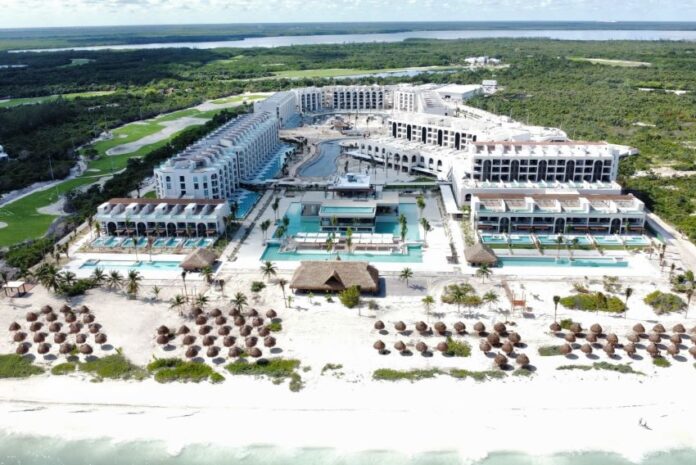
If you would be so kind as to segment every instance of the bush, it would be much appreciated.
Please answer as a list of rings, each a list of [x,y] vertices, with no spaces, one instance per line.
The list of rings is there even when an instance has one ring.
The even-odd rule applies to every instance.
[[[142,380],[147,377],[147,372],[141,368],[133,364],[121,354],[115,354],[82,363],[79,366],[80,370],[94,375],[100,378],[115,379],[131,379]]]
[[[251,285],[251,292],[256,293],[261,292],[266,286],[266,284],[260,281],[253,281]]]
[[[473,371],[462,369],[453,369],[450,371],[450,375],[455,378],[461,379],[470,378],[476,381],[484,381],[492,379],[498,379],[506,377],[506,374],[502,371],[498,370],[480,371]]]
[[[264,376],[271,378],[275,384],[279,384],[285,379],[290,379],[289,388],[292,392],[298,392],[305,386],[300,375],[296,370],[300,367],[300,361],[293,359],[274,359],[270,360],[264,359],[260,359],[254,363],[250,363],[244,360],[240,360],[227,365],[226,369],[233,375]]]
[[[678,296],[674,294],[661,292],[656,290],[645,297],[644,302],[652,307],[656,314],[660,315],[665,313],[669,313],[681,310],[686,307],[686,303]]]
[[[373,310],[377,310],[379,309],[379,305],[375,300],[372,300],[368,301],[368,309]]]
[[[72,297],[81,295],[85,294],[87,290],[94,288],[94,282],[90,279],[80,279],[71,285],[62,284],[58,290],[59,293],[64,295],[68,297]]]
[[[40,367],[33,365],[31,361],[17,354],[8,354],[6,355],[0,355],[0,378],[26,378],[35,375],[41,374],[45,371]]]
[[[608,297],[602,293],[597,292],[595,293],[582,293],[564,297],[560,299],[560,304],[569,309],[576,309],[586,311],[604,311],[614,313],[620,313],[625,311],[625,305],[622,300],[615,296]]]
[[[465,342],[456,340],[448,336],[447,341],[448,349],[446,353],[448,355],[458,357],[469,357],[471,354],[471,348],[469,344]]]
[[[628,364],[613,364],[606,362],[596,362],[591,365],[567,365],[559,366],[556,370],[580,370],[584,371],[595,370],[600,370],[611,371],[626,374],[645,375],[642,372],[634,370],[632,366]]]
[[[72,362],[68,362],[66,363],[62,363],[54,366],[51,370],[51,374],[59,376],[69,374],[75,372],[77,368],[77,364]]]
[[[665,368],[670,367],[672,363],[668,360],[662,357],[658,357],[653,359],[653,364],[658,367]]]
[[[379,369],[374,371],[373,375],[373,379],[378,380],[394,381],[403,380],[415,381],[423,379],[431,378],[443,373],[439,370],[435,369],[421,370],[417,369],[406,371],[402,371],[390,369]]]
[[[512,374],[513,376],[518,377],[530,377],[533,375],[533,371],[529,369],[525,368],[517,368]]]
[[[328,371],[332,371],[339,370],[343,368],[343,364],[336,364],[329,363],[325,364],[321,371],[321,375]]]
[[[562,319],[559,324],[560,324],[561,328],[565,330],[569,330],[573,323],[572,319]]]
[[[561,346],[556,345],[553,345],[549,346],[541,346],[538,348],[538,352],[540,356],[559,356],[563,354],[560,351]]]
[[[215,372],[211,367],[204,363],[180,360],[180,359],[171,358],[169,359],[159,359],[152,362],[148,365],[148,370],[155,373],[154,377],[157,382],[161,383],[165,383],[177,381],[186,382],[193,382],[197,383],[202,381],[209,380],[214,383],[223,381],[224,377]]]
[[[271,323],[267,325],[268,329],[272,332],[277,332],[282,331],[283,328],[281,323],[279,322],[271,322]]]
[[[350,308],[354,308],[360,304],[360,288],[357,286],[352,286],[346,289],[339,294],[339,300],[345,307]]]
[[[165,368],[175,368],[181,366],[184,362],[183,360],[175,358],[165,358],[161,359],[155,359],[154,361],[147,365],[147,371],[153,372]]]
[[[22,269],[28,269],[40,262],[47,253],[51,251],[54,241],[52,238],[43,238],[11,247],[5,256],[5,262],[11,267]]]

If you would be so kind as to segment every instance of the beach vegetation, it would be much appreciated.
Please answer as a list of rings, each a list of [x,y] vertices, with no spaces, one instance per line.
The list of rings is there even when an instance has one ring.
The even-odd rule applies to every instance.
[[[671,366],[671,362],[665,358],[663,357],[657,357],[653,359],[653,364],[658,367],[665,368],[666,368]]]
[[[378,303],[373,299],[372,299],[367,302],[368,308],[369,310],[373,310],[374,311],[379,310],[380,307]]]
[[[526,368],[519,368],[514,371],[513,371],[512,375],[516,377],[530,377],[535,373],[531,370]]]
[[[253,281],[251,284],[251,288],[250,288],[252,293],[258,293],[262,291],[266,286],[266,284],[261,281]]]
[[[620,313],[625,311],[626,307],[625,303],[618,297],[614,296],[608,296],[601,292],[593,293],[580,293],[561,298],[560,302],[565,308],[587,311],[602,311],[612,313]]]
[[[446,355],[457,357],[469,357],[471,354],[471,346],[466,342],[457,340],[451,337],[447,337],[447,343],[448,349]]]
[[[31,360],[16,354],[5,354],[0,356],[0,378],[25,378],[44,373],[44,369],[33,364]]]
[[[77,369],[77,364],[74,362],[67,362],[54,365],[51,370],[51,374],[59,376],[69,374],[75,372]]]
[[[541,346],[538,348],[538,352],[540,356],[558,356],[563,355],[560,350],[562,346],[558,345],[549,345],[545,346]]]
[[[229,364],[225,367],[230,374],[235,375],[241,375],[261,377],[267,377],[276,382],[281,382],[285,379],[289,379],[289,389],[293,392],[297,392],[303,388],[304,384],[300,375],[297,370],[300,366],[300,361],[295,359],[260,359],[255,362],[249,362],[245,360],[239,360]]]
[[[574,323],[572,319],[562,319],[559,324],[560,324],[561,328],[568,331],[573,324]]]
[[[453,369],[448,373],[453,377],[459,379],[464,379],[468,378],[472,379],[476,381],[485,381],[493,379],[499,379],[504,378],[507,376],[505,372],[499,370],[495,370],[475,371],[463,369]]]
[[[79,364],[79,369],[84,372],[89,373],[96,377],[103,379],[142,380],[148,376],[146,370],[130,362],[126,357],[119,353],[107,356],[86,361]]]
[[[181,382],[192,382],[197,383],[208,380],[214,383],[223,381],[224,377],[215,371],[208,365],[204,363],[191,361],[186,361],[176,358],[155,359],[146,367],[150,373],[154,373],[154,378],[158,383]]]
[[[580,370],[584,371],[597,370],[610,371],[625,374],[632,374],[644,376],[644,373],[636,370],[629,364],[614,364],[603,361],[601,362],[596,362],[591,365],[580,365],[574,364],[568,365],[564,365],[557,367],[557,370]]]
[[[273,321],[267,325],[268,329],[272,332],[278,332],[282,331],[283,327],[282,328],[282,323],[278,321]]]
[[[340,292],[339,297],[340,302],[347,308],[353,308],[357,307],[360,303],[361,296],[361,292],[359,286],[352,286]]]
[[[341,376],[343,373],[339,370],[342,370],[343,366],[342,364],[327,363],[322,367],[321,374],[323,375],[328,372],[333,372],[337,376]]]
[[[656,314],[661,315],[666,313],[670,313],[682,310],[686,308],[686,304],[680,296],[670,293],[666,293],[656,290],[647,295],[644,299],[645,303],[652,307]]]
[[[435,369],[425,369],[401,370],[382,368],[374,371],[373,375],[373,379],[377,380],[394,381],[404,380],[415,381],[432,378],[443,373],[441,370]]]

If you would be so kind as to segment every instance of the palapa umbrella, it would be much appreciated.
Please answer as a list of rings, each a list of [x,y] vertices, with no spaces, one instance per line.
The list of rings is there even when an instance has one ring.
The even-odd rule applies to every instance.
[[[195,320],[195,323],[198,325],[204,325],[206,324],[208,320],[206,316],[204,315],[198,315]]]
[[[52,307],[49,305],[45,305],[41,307],[41,313],[45,314],[49,313],[53,311]]]
[[[644,334],[645,332],[645,327],[641,324],[639,323],[637,324],[632,327],[633,331],[639,335]]]
[[[249,355],[255,358],[258,358],[262,356],[262,352],[259,348],[255,347],[251,349],[250,348]]]
[[[566,344],[561,345],[559,350],[561,354],[566,355],[567,355],[571,354],[573,350],[571,345],[570,347],[570,345],[566,343]]]
[[[55,333],[59,332],[61,329],[61,324],[58,322],[54,322],[50,324],[48,328],[50,332]]]
[[[386,347],[383,341],[379,340],[373,344],[373,348],[379,351],[380,352],[384,351],[385,347]]]
[[[268,348],[271,348],[275,346],[276,344],[276,340],[274,337],[270,336],[264,338],[264,346]]]
[[[216,346],[210,346],[207,350],[206,355],[211,358],[214,357],[218,356],[220,349]]]
[[[240,335],[245,337],[250,335],[252,331],[252,327],[247,325],[240,328]]]
[[[696,344],[696,334],[692,334],[690,337],[691,342],[694,344]]]
[[[16,353],[20,355],[24,355],[24,354],[28,353],[29,349],[29,345],[26,343],[22,343],[18,345],[16,349]]]
[[[497,354],[495,357],[494,362],[498,367],[502,367],[506,366],[508,362],[508,358],[505,355],[501,354]]]
[[[64,355],[66,354],[70,354],[73,350],[73,345],[68,343],[65,343],[61,344],[59,349],[59,353]]]
[[[404,322],[402,321],[398,321],[394,326],[397,331],[402,332],[406,330],[406,326]]]
[[[585,339],[588,343],[596,343],[598,339],[598,334],[593,332],[590,332],[586,334]]]
[[[229,357],[231,357],[236,358],[240,356],[244,353],[242,349],[236,346],[232,347],[231,347],[228,352]]]
[[[679,354],[680,350],[677,344],[671,344],[667,347],[667,351],[670,355],[675,356]]]
[[[158,335],[156,339],[157,344],[163,345],[167,345],[169,343],[169,339],[168,335],[162,334],[160,335]]]
[[[262,337],[266,337],[270,335],[271,331],[270,330],[267,326],[264,326],[257,329],[257,331],[258,335]]]
[[[582,345],[580,349],[584,354],[588,355],[592,354],[593,350],[591,345],[587,343],[586,343]]]
[[[60,313],[67,313],[72,311],[71,307],[65,304],[64,305],[63,304],[59,310]]]
[[[79,309],[79,313],[84,314],[88,314],[90,313],[90,309],[85,305],[82,305]]]
[[[98,323],[93,323],[89,325],[89,332],[93,334],[97,334],[100,330],[103,327]]]
[[[228,313],[229,316],[233,317],[237,317],[241,316],[241,311],[237,308],[232,308]]]
[[[550,330],[555,333],[556,332],[560,332],[562,329],[561,325],[559,323],[555,322],[553,322],[549,327]]]
[[[521,354],[516,357],[516,362],[519,366],[524,367],[529,366],[530,362],[528,356],[524,354]]]
[[[53,322],[57,320],[58,318],[58,316],[54,313],[51,312],[51,313],[46,314],[45,319],[49,322]]]
[[[219,308],[215,308],[210,312],[210,316],[216,318],[222,316],[222,312]]]
[[[229,326],[222,326],[217,330],[218,335],[222,336],[226,336],[230,334],[231,330],[231,327]]]
[[[481,322],[476,322],[473,327],[474,331],[480,334],[481,333],[485,332],[486,328],[484,324]]]
[[[214,343],[215,342],[215,338],[212,336],[207,336],[203,338],[202,342],[203,346],[212,346]]]
[[[570,333],[565,334],[564,338],[568,343],[572,343],[576,342],[576,337],[574,333],[572,332],[568,332]]]
[[[653,331],[661,334],[666,332],[666,331],[665,327],[661,324],[657,324],[653,327]]]
[[[464,334],[466,331],[466,327],[464,323],[460,321],[457,321],[453,326],[454,329],[457,334]]]
[[[65,314],[65,321],[68,323],[74,323],[77,321],[77,317],[74,313],[70,312]]]
[[[623,346],[625,352],[630,356],[634,355],[636,352],[636,348],[634,343],[633,342],[629,342]]]
[[[427,331],[428,327],[426,323],[422,321],[420,321],[416,323],[415,328],[419,333],[423,333]]]
[[[640,339],[639,335],[635,333],[632,333],[628,335],[627,338],[631,343],[637,343],[641,340]]]
[[[81,354],[88,355],[93,353],[93,351],[92,347],[88,344],[82,344],[79,349],[79,351]]]
[[[615,351],[614,345],[610,343],[606,343],[603,348],[603,349],[607,355],[614,355]]]
[[[84,316],[83,314],[82,320],[84,324],[89,324],[93,322],[94,322],[95,318],[93,314],[85,314]]]
[[[696,326],[694,326],[689,332],[692,334],[696,334]]]
[[[254,336],[250,336],[245,339],[245,346],[248,348],[255,347],[258,341],[258,339]]]
[[[516,332],[512,332],[508,334],[508,339],[512,344],[516,345],[520,343],[521,341],[521,336]]]
[[[580,323],[572,323],[570,326],[570,331],[576,335],[581,333],[582,331],[582,327]]]
[[[183,338],[182,343],[185,345],[192,345],[194,344],[196,340],[196,336],[192,335],[187,335]]]
[[[483,341],[482,339],[479,345],[480,350],[484,353],[486,353],[490,352],[492,348],[490,344],[484,339]]]
[[[50,345],[46,343],[40,343],[37,348],[37,352],[40,354],[47,354],[50,350]]]
[[[434,328],[436,332],[442,335],[446,333],[447,329],[446,325],[442,322],[437,322],[436,324],[435,322]]]
[[[682,340],[682,338],[680,334],[674,334],[670,336],[670,341],[674,344],[681,344]]]
[[[102,333],[100,333],[95,336],[95,342],[99,344],[104,344],[107,342],[107,338],[106,334]]]
[[[617,335],[613,333],[611,333],[607,335],[606,339],[607,343],[614,345],[618,344],[619,340]]]
[[[489,333],[486,339],[491,346],[498,346],[500,343],[500,338],[498,334],[496,333]]]
[[[25,340],[26,338],[26,333],[19,331],[13,335],[13,341],[16,342],[20,342]]]
[[[500,322],[494,324],[494,331],[498,333],[499,334],[505,333],[506,331],[506,326],[504,323]]]
[[[223,346],[226,347],[230,347],[234,345],[236,341],[236,338],[233,336],[228,336],[223,339]]]
[[[21,329],[21,326],[16,322],[12,322],[9,327],[9,331],[13,331],[11,332],[17,331]]]
[[[181,325],[177,332],[177,335],[183,335],[188,334],[190,333],[190,329],[188,326],[184,325]]]
[[[225,325],[227,321],[227,319],[223,316],[219,316],[215,318],[215,324],[219,326]]]
[[[263,325],[264,323],[264,322],[263,318],[259,317],[254,317],[252,320],[252,326],[255,327],[259,327]]]
[[[673,328],[673,332],[677,333],[682,334],[686,333],[686,329],[684,325],[680,323],[678,324],[676,324]]]
[[[188,358],[195,358],[198,354],[198,350],[195,346],[191,346],[186,350],[185,355]]]
[[[56,333],[54,336],[54,343],[59,344],[60,344],[64,343],[67,337],[65,333]]]
[[[406,345],[401,341],[397,341],[394,345],[394,347],[397,351],[402,352],[404,352],[406,349]]]
[[[593,333],[597,335],[601,335],[603,330],[602,326],[596,323],[591,325],[590,330]]]
[[[275,311],[276,310],[270,309],[266,312],[266,317],[270,319],[276,318],[277,316],[277,312]]]
[[[204,325],[199,327],[199,331],[198,331],[200,335],[206,335],[210,333],[212,329],[212,327],[208,325]]]
[[[419,341],[416,345],[415,347],[418,352],[423,353],[427,352],[428,350],[428,345],[421,341]]]
[[[502,346],[501,350],[506,354],[509,355],[513,352],[514,348],[511,342],[509,341],[505,341]]]
[[[696,346],[691,346],[688,351],[692,356],[694,358],[696,358]]]
[[[33,342],[36,343],[41,343],[45,341],[46,337],[45,333],[41,332],[38,332],[34,334],[33,338]]]
[[[438,351],[443,352],[443,353],[448,351],[449,348],[447,343],[445,342],[439,342],[436,347]]]
[[[39,331],[43,326],[43,323],[37,321],[30,324],[30,331],[35,332]]]
[[[658,356],[660,352],[656,344],[652,343],[650,343],[646,348],[646,350],[650,355],[654,357]]]
[[[249,317],[254,317],[258,316],[258,312],[255,308],[251,308],[246,312],[246,316]]]
[[[158,326],[157,333],[159,335],[168,335],[170,331],[168,327],[163,325],[159,327]]]
[[[242,327],[245,325],[246,321],[244,317],[240,316],[238,317],[236,317],[234,321],[234,325],[238,327]]]
[[[661,341],[661,337],[659,333],[654,332],[649,335],[649,341],[653,343],[658,343]]]

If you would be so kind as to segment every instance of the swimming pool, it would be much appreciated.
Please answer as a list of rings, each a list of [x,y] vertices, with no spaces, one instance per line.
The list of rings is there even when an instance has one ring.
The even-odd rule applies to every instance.
[[[582,246],[591,245],[590,240],[585,236],[561,236],[563,239],[562,247],[570,244],[573,240],[577,240],[577,245]],[[539,243],[545,246],[558,246],[557,241],[558,235],[538,235],[537,239]]]
[[[503,235],[481,234],[481,239],[483,243],[488,244],[507,244],[507,238]]]
[[[596,235],[592,237],[596,243],[602,246],[622,246],[623,244],[620,239],[616,236],[606,236]]]
[[[339,253],[340,259],[344,261],[361,261],[391,263],[418,263],[422,262],[422,250],[420,246],[408,246],[408,254],[394,254],[360,253],[356,252],[350,253]],[[269,244],[265,250],[261,257],[261,261],[289,261],[312,260],[335,260],[338,254],[318,251],[306,252],[281,252],[279,244]]]
[[[621,240],[628,246],[647,246],[651,244],[651,240],[646,236],[642,235],[638,236],[634,235],[625,235],[621,236]]]
[[[328,214],[341,214],[345,213],[362,214],[371,214],[375,211],[374,207],[356,206],[322,206],[319,213]]]
[[[580,258],[576,259],[545,257],[499,257],[499,265],[503,266],[534,267],[604,267],[623,268],[628,267],[628,262],[620,259],[600,257],[601,258]]]
[[[338,141],[328,141],[318,144],[319,153],[316,157],[302,165],[298,171],[298,176],[303,177],[325,177],[336,173],[337,169],[336,162],[341,153],[341,148]]]
[[[100,237],[94,240],[91,245],[94,247],[104,247],[113,248],[121,244],[123,238],[116,237],[112,236],[106,236],[104,237]]]
[[[193,239],[188,239],[183,243],[183,248],[205,248],[210,246],[214,243],[214,239],[209,239],[203,238],[201,239],[195,238]]]
[[[98,268],[105,270],[115,270],[120,271],[124,270],[153,271],[176,271],[180,270],[179,266],[181,262],[179,261],[165,261],[161,260],[147,261],[106,260],[98,259],[91,259],[84,262],[79,268],[88,270]]]
[[[260,197],[260,194],[256,192],[243,189],[238,189],[234,197],[229,202],[236,202],[237,206],[236,219],[244,219],[254,207]]]

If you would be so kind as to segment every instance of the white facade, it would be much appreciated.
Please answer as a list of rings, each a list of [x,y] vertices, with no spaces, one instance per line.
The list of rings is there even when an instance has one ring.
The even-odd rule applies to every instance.
[[[383,86],[373,85],[375,86],[329,86],[323,88],[324,92],[323,106],[325,109],[353,111],[368,110],[381,110],[388,107],[388,90]]]
[[[156,189],[159,198],[189,198],[222,199],[230,198],[242,180],[253,178],[270,157],[276,154],[280,146],[279,132],[280,126],[279,120],[271,114],[265,112],[245,115],[231,121],[155,169]]]
[[[285,126],[293,117],[298,111],[296,94],[292,91],[286,91],[284,92],[278,92],[266,99],[254,102],[254,113],[260,113],[267,112],[273,115],[279,120],[281,127]]]
[[[309,87],[307,88],[303,88],[293,89],[292,91],[295,96],[297,109],[302,113],[311,113],[321,111],[323,107],[324,92],[321,88],[313,87]]]

